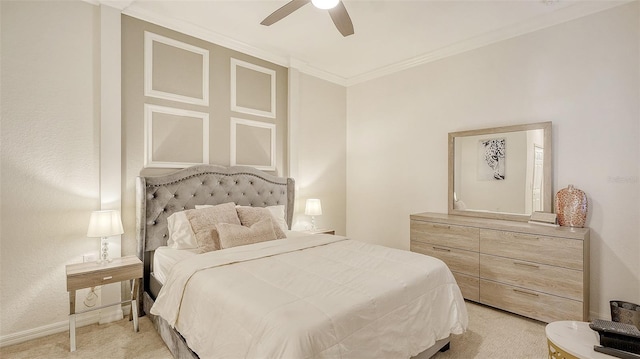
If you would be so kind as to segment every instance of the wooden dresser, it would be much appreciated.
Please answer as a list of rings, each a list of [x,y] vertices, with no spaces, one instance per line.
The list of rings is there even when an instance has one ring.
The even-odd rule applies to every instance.
[[[411,251],[436,257],[444,261],[452,271],[465,298],[474,301],[545,322],[564,320],[588,321],[589,313],[589,228],[552,227],[512,221],[488,219],[435,213],[421,213],[410,215]]]

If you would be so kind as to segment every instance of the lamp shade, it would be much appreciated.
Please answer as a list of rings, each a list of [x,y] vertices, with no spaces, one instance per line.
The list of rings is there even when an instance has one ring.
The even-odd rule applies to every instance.
[[[91,213],[87,235],[87,237],[106,237],[123,234],[124,233],[121,219],[120,212],[116,210],[104,210],[102,211],[95,211]]]
[[[318,199],[307,199],[305,207],[305,215],[309,215],[313,216],[318,215],[322,215],[321,201]]]

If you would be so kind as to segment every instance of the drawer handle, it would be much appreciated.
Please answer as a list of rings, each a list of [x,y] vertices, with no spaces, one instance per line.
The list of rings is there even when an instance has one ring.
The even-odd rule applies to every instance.
[[[537,297],[539,296],[538,294],[525,291],[524,291],[517,289],[513,289],[513,291],[519,293],[528,295]]]
[[[451,228],[449,225],[444,225],[434,224],[433,226],[434,228],[447,229],[447,230]]]
[[[112,279],[114,277],[112,276],[106,276],[108,277],[103,277],[103,281]]]
[[[433,248],[434,250],[439,251],[449,252],[452,250],[445,248],[437,247],[433,246]]]
[[[527,263],[517,262],[513,262],[514,264],[515,265],[527,267],[538,269],[540,268],[539,265],[536,265]]]

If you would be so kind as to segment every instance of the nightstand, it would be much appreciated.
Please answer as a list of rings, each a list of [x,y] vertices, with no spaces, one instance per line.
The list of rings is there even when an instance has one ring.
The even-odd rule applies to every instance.
[[[307,230],[303,231],[304,233],[315,234],[326,234],[335,235],[335,230],[331,229],[325,229],[317,228],[319,229],[311,230]]]
[[[137,299],[138,287],[143,274],[143,264],[137,256],[125,256],[127,257],[115,258],[109,263],[102,264],[94,262],[90,262],[66,265],[67,285],[67,291],[69,292],[70,310],[69,322],[70,342],[70,351],[76,351],[76,339],[75,335],[76,315],[79,314],[125,303],[131,302],[131,311],[129,315],[129,320],[133,320],[134,332],[138,331],[138,312]],[[90,309],[80,312],[76,312],[75,307],[76,291],[80,289],[92,287],[125,281],[126,280],[131,281],[131,300],[127,300],[117,303],[113,303]]]

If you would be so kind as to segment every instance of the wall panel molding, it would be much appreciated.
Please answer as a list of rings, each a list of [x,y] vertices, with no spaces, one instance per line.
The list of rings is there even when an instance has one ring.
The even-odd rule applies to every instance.
[[[276,124],[237,118],[231,118],[230,135],[231,135],[230,142],[230,162],[231,166],[240,165],[250,166],[260,170],[269,171],[276,171]],[[242,146],[244,148],[247,144],[238,139],[239,129],[242,126],[254,127],[256,128],[269,130],[268,138],[270,143],[269,148],[269,164],[253,163],[245,163],[238,160],[239,155],[238,146]]]
[[[209,106],[209,51],[205,49],[147,31],[145,31],[144,50],[144,90],[145,96],[192,104],[205,106]],[[154,61],[153,52],[154,42],[164,44],[170,46],[202,56],[202,74],[201,85],[202,97],[195,97],[154,89],[154,75],[153,71]]]
[[[276,118],[276,71],[260,66],[233,58],[230,59],[231,67],[231,84],[231,110],[237,112],[271,118]],[[238,91],[243,89],[238,89],[238,67],[242,67],[251,70],[271,76],[270,77],[270,81],[269,94],[264,94],[270,97],[270,109],[267,111],[259,109],[242,106],[238,104]]]
[[[146,104],[144,106],[144,168],[184,168],[195,165],[209,163],[209,114],[207,113],[175,108]],[[176,121],[185,121],[186,118],[200,120],[201,124],[202,147],[201,152],[202,158],[202,162],[192,161],[186,162],[166,160],[154,157],[154,114],[164,114],[183,118],[177,118]]]

